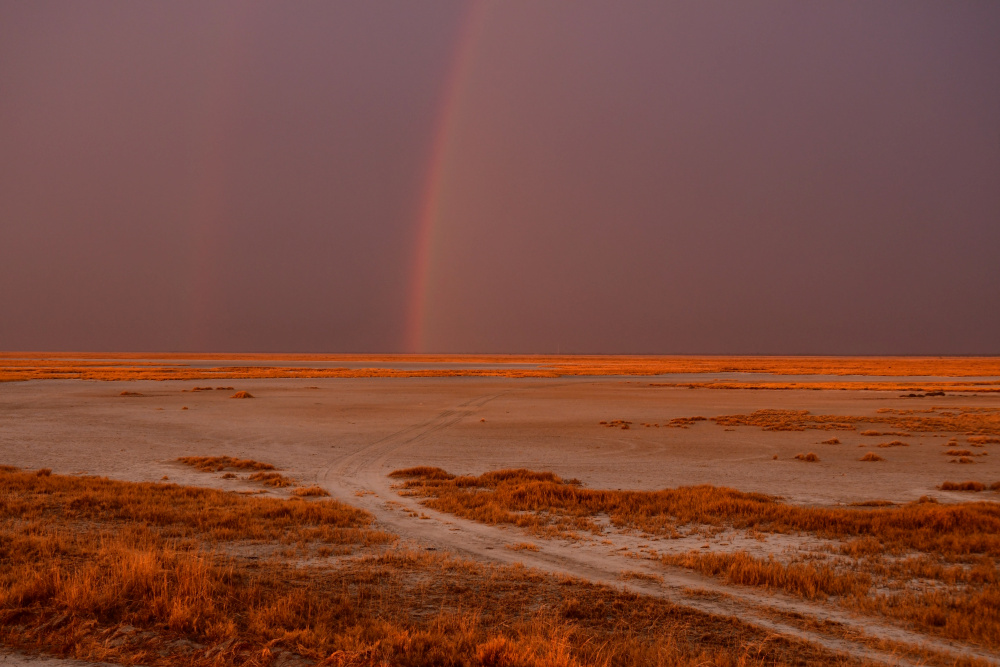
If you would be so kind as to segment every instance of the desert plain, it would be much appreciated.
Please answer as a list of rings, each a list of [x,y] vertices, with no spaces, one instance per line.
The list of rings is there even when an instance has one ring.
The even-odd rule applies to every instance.
[[[4,564],[0,564],[0,665],[59,658],[118,664],[481,664],[485,665],[686,664],[999,664],[1000,652],[1000,361],[990,358],[907,359],[547,358],[435,358],[9,355],[0,360],[0,448]],[[138,551],[148,547],[147,579],[179,582],[175,588],[122,580],[130,546],[111,544],[130,530]],[[222,572],[197,592],[180,590],[189,557]],[[260,513],[260,526],[284,516],[274,528],[233,529],[206,519],[229,512]],[[264,601],[287,600],[289,609],[264,611]],[[338,600],[340,611],[321,611],[326,594]],[[169,606],[175,596],[189,598],[185,612]],[[136,509],[142,503],[191,511]],[[340,521],[347,534],[321,530]],[[328,505],[340,518],[323,518]]]

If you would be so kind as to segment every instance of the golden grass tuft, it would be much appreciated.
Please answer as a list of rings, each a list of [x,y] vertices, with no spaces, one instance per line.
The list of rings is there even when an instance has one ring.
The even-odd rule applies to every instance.
[[[902,447],[906,447],[911,446],[907,443],[903,442],[899,440],[894,440],[892,441],[876,445],[881,448]]]
[[[140,392],[137,392],[125,390],[120,392],[119,396],[124,397],[144,397],[145,395]]]
[[[322,488],[316,485],[308,487],[300,487],[293,490],[291,495],[302,497],[326,497],[330,496],[329,492]]]
[[[822,442],[821,444],[833,445],[840,444],[841,444],[841,442],[838,437],[834,437],[829,439]]]
[[[249,459],[243,459],[227,456],[217,456],[213,457],[203,456],[178,457],[178,461],[204,472],[220,472],[227,469],[263,471],[262,470],[276,470],[274,465]]]
[[[817,462],[821,459],[814,453],[811,452],[807,454],[798,454],[793,458],[807,462]]]
[[[972,456],[973,454],[970,450],[960,449],[951,449],[942,453],[948,456]]]
[[[389,476],[399,478],[419,478],[427,480],[453,480],[455,476],[438,467],[422,466],[409,468],[392,471]]]
[[[665,426],[676,428],[687,428],[701,421],[706,421],[706,418],[702,416],[696,416],[694,417],[688,417],[674,418],[665,423]]]
[[[258,482],[270,487],[283,488],[295,485],[295,480],[276,472],[255,472],[247,477],[248,480]]]
[[[235,393],[229,398],[242,399],[249,399],[254,397],[250,392],[244,391],[239,391]]]
[[[868,452],[858,460],[865,462],[878,462],[886,460],[873,452]]]
[[[538,546],[532,543],[526,542],[517,543],[505,545],[505,549],[506,548],[513,551],[531,551],[535,552],[539,551]]]

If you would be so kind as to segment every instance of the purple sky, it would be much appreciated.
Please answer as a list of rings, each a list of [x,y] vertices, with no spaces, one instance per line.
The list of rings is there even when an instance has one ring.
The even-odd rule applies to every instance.
[[[507,0],[475,9],[462,2],[57,2],[0,1],[0,349],[379,352],[412,351],[407,324],[418,283],[421,204],[436,187],[420,339],[429,352],[1000,354],[1000,2],[575,2]],[[430,179],[436,148],[443,146],[439,180]]]

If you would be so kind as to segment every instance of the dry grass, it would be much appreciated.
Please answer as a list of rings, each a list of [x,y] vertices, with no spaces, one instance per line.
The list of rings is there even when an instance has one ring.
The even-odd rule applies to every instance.
[[[648,491],[592,490],[564,483],[552,473],[517,470],[498,471],[475,477],[457,477],[430,467],[426,478],[409,478],[402,493],[424,497],[427,506],[487,523],[517,525],[546,536],[576,530],[604,533],[597,518],[606,516],[618,530],[637,530],[654,535],[679,536],[682,530],[711,532],[721,528],[744,530],[749,534],[777,533],[806,534],[842,544],[839,553],[800,560],[785,557],[762,559],[743,553],[696,552],[662,558],[665,563],[689,567],[736,584],[773,588],[811,599],[830,598],[849,608],[901,620],[923,631],[1000,648],[1000,568],[1000,504],[987,502],[941,505],[931,498],[903,505],[874,500],[851,507],[804,507],[787,504],[769,496],[707,486]],[[929,586],[913,585],[916,580],[935,582]],[[397,477],[411,477],[401,471]]]
[[[801,460],[807,462],[817,462],[821,459],[814,453],[811,452],[807,454],[797,454],[794,459]]]
[[[822,442],[821,444],[833,445],[840,444],[841,444],[841,442],[838,437],[834,437],[829,439]]]
[[[866,462],[878,462],[885,461],[885,459],[873,452],[868,452],[859,459],[859,461]]]
[[[785,564],[776,560],[756,558],[745,553],[704,553],[692,552],[686,555],[661,557],[664,563],[690,568],[705,574],[722,578],[732,584],[762,587],[786,591],[808,599],[825,599],[832,596],[850,596],[867,594],[872,584],[871,577],[864,574],[839,572],[829,565],[808,563]]]
[[[766,431],[847,430],[854,430],[861,424],[884,424],[898,429],[897,433],[912,432],[951,432],[985,436],[1000,435],[1000,408],[962,407],[949,408],[931,408],[923,410],[900,410],[884,408],[869,416],[835,415],[816,415],[806,410],[763,409],[749,414],[726,415],[712,418],[719,426],[756,426]],[[862,434],[888,434],[881,431],[865,430]]]
[[[903,442],[899,440],[894,440],[892,441],[876,445],[880,448],[903,447],[911,446],[907,443]]]
[[[0,354],[0,382],[36,379],[141,380],[207,380],[273,378],[421,377],[540,377],[624,375],[629,376],[653,376],[668,373],[764,373],[782,375],[867,375],[959,377],[1000,376],[1000,357],[717,357],[541,356],[490,355],[313,355],[157,353],[153,354],[107,353],[35,353],[9,352]],[[772,388],[889,389],[895,391],[939,391],[943,390],[998,391],[997,384],[983,381],[947,382],[921,382],[919,388],[908,382],[876,382],[868,383],[674,383],[669,386],[697,386],[745,389]],[[284,361],[335,363],[400,364],[400,368],[372,367],[368,368],[281,366]],[[276,365],[247,365],[194,368],[185,361],[237,360],[272,362]],[[469,363],[470,369],[404,369],[403,364]],[[475,369],[482,364],[518,364],[518,368]]]
[[[553,528],[603,532],[594,518],[606,515],[617,528],[639,530],[653,535],[674,536],[681,527],[692,525],[722,526],[776,533],[811,533],[826,539],[876,538],[887,550],[898,553],[913,550],[957,556],[986,552],[1000,554],[1000,505],[988,502],[947,505],[910,504],[890,509],[819,508],[790,505],[768,495],[705,485],[650,491],[621,491],[589,489],[565,482],[552,473],[526,470],[500,470],[477,476],[455,476],[436,468],[427,468],[424,476],[397,470],[394,476],[411,478],[401,488],[404,494],[423,497],[426,506],[489,524],[510,524],[551,533]]]
[[[330,496],[329,492],[322,488],[314,485],[315,486],[295,488],[292,492],[292,496],[307,497],[326,497]]]
[[[129,391],[125,390],[125,391],[120,392],[119,396],[126,397],[144,397],[144,395],[140,392]]]
[[[946,481],[939,486],[940,490],[959,491],[970,491],[977,492],[982,491],[988,487],[985,484],[973,481],[968,481],[959,483]]]
[[[691,417],[674,418],[665,423],[665,426],[676,428],[688,428],[698,422],[702,421],[706,421],[706,418],[702,416],[697,416]]]
[[[638,666],[647,664],[745,666],[842,664],[844,659],[803,643],[775,637],[741,623],[688,610],[663,601],[573,581],[561,581],[520,568],[488,568],[443,557],[403,551],[375,551],[348,558],[343,551],[384,543],[388,537],[370,529],[368,515],[334,502],[281,501],[168,485],[118,483],[100,479],[45,476],[6,470],[0,476],[0,643],[88,660],[155,666],[270,666],[301,659],[307,664],[374,666],[490,665],[514,667]],[[276,558],[288,536],[325,543],[308,562],[287,562]],[[245,539],[264,540],[247,556]],[[308,553],[311,542],[304,542],[291,555]],[[208,526],[222,517],[225,533]]]
[[[235,393],[229,398],[238,399],[249,399],[254,397],[250,392],[244,391],[239,391]]]
[[[297,482],[293,479],[276,472],[255,472],[248,476],[247,480],[258,482],[270,487],[281,488],[292,486]],[[318,495],[316,494],[295,494],[298,495]]]
[[[228,456],[219,456],[213,457],[201,456],[178,457],[178,461],[204,472],[220,472],[228,469],[261,471],[266,470],[276,470],[274,465],[249,459],[240,459]]]

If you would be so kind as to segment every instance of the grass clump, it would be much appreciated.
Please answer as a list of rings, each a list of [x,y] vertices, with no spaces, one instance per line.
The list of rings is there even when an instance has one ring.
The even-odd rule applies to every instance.
[[[885,461],[885,459],[877,454],[873,452],[868,452],[859,459],[859,461],[866,462],[878,462]]]
[[[254,397],[250,392],[246,391],[239,391],[235,393],[229,398],[240,399],[249,399]]]
[[[326,497],[330,496],[329,492],[322,488],[316,485],[308,487],[300,487],[293,490],[291,495],[301,497]]]
[[[939,486],[940,490],[957,491],[966,491],[979,492],[987,489],[986,485],[980,482],[971,481],[961,482],[954,482],[946,481]]]
[[[270,487],[281,488],[295,485],[295,480],[276,472],[255,472],[248,476],[247,480],[258,482]]]
[[[243,459],[227,456],[188,456],[177,458],[178,461],[204,472],[220,472],[228,469],[243,470],[252,470],[259,471],[276,469],[274,465],[249,459]]]
[[[793,458],[807,462],[817,462],[821,459],[814,453],[811,452],[807,454],[798,454]]]

